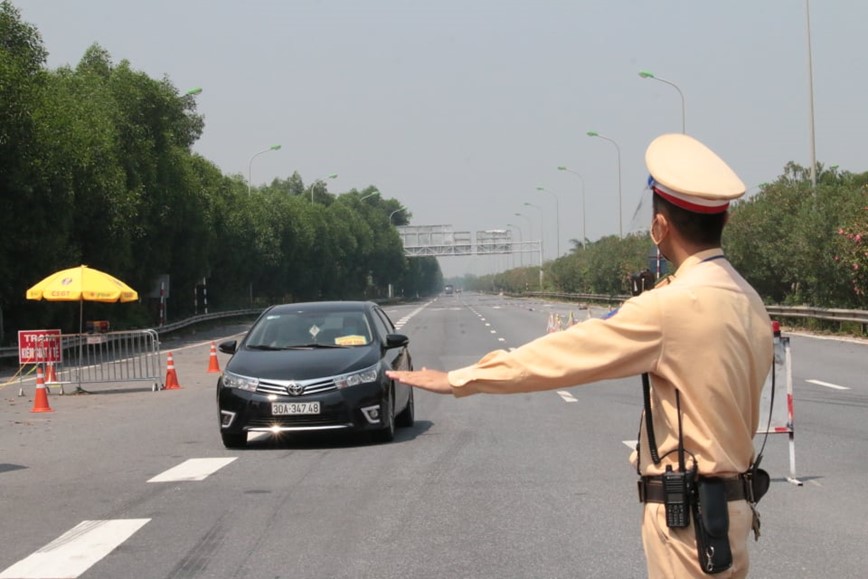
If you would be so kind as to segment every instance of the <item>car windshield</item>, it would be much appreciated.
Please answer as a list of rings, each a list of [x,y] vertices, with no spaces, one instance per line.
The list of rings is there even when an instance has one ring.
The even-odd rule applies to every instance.
[[[288,311],[284,313],[268,314],[251,330],[246,343],[246,348],[265,350],[281,350],[299,348],[346,347],[368,345],[371,341],[371,331],[364,314],[360,311],[331,312]]]

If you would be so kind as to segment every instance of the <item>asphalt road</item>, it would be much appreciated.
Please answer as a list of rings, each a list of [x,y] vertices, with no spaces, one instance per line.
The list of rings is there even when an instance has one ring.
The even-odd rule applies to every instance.
[[[257,438],[243,451],[224,450],[218,432],[215,393],[216,375],[207,373],[210,343],[245,331],[236,325],[163,342],[162,352],[172,351],[182,389],[151,392],[148,384],[93,385],[91,394],[48,397],[54,413],[33,413],[33,381],[23,383],[26,396],[19,398],[17,381],[0,389],[0,577],[163,578],[491,578],[644,577],[644,561],[639,533],[640,512],[627,444],[636,438],[642,398],[638,377],[530,395],[476,396],[461,400],[417,392],[415,427],[398,431],[395,443],[379,445],[349,436],[294,436],[281,439]],[[772,489],[761,504],[763,536],[751,545],[752,577],[862,577],[865,569],[868,507],[864,485],[868,468],[868,384],[865,377],[868,344],[792,335],[794,400],[794,473],[786,434],[769,436],[764,464],[773,476]],[[490,349],[515,347],[544,333],[551,313],[582,319],[604,312],[536,301],[462,294],[386,309],[410,338],[414,365],[448,369],[473,362]],[[222,368],[229,356],[217,355]]]

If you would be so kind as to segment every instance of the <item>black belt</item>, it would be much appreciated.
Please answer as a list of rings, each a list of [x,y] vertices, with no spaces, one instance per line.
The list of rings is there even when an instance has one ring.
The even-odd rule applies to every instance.
[[[661,476],[643,476],[638,482],[639,501],[643,503],[665,503],[664,497],[665,495]],[[745,489],[748,482],[742,474],[736,477],[724,479],[724,486],[726,493],[727,501],[732,501],[745,500],[748,496]]]

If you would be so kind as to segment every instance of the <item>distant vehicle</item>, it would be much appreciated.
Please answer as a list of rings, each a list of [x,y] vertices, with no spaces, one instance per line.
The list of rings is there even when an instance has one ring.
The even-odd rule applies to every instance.
[[[388,379],[384,372],[389,369],[413,370],[407,335],[398,334],[385,312],[373,302],[344,302],[338,301],[285,304],[271,307],[260,315],[240,344],[233,340],[220,343],[219,350],[232,355],[217,383],[218,416],[222,441],[227,448],[244,448],[250,431],[273,433],[336,430],[369,432],[376,442],[393,441],[396,426],[412,426],[414,422],[413,388]]]
[[[444,290],[444,294],[447,295],[453,295],[454,291],[454,287],[451,285],[445,285]]]

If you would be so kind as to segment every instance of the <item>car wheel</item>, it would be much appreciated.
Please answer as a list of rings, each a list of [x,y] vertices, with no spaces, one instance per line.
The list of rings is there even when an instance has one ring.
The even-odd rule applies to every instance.
[[[239,434],[233,433],[221,432],[221,435],[223,443],[226,448],[234,449],[245,448],[247,443],[247,435],[245,431]]]
[[[393,441],[395,433],[395,419],[394,396],[390,389],[390,392],[386,401],[387,411],[385,417],[386,424],[384,428],[373,432],[372,437],[375,442],[386,443]]]
[[[405,408],[396,418],[396,425],[402,427],[413,427],[415,419],[414,412],[414,390],[412,387],[409,392],[407,404]]]

